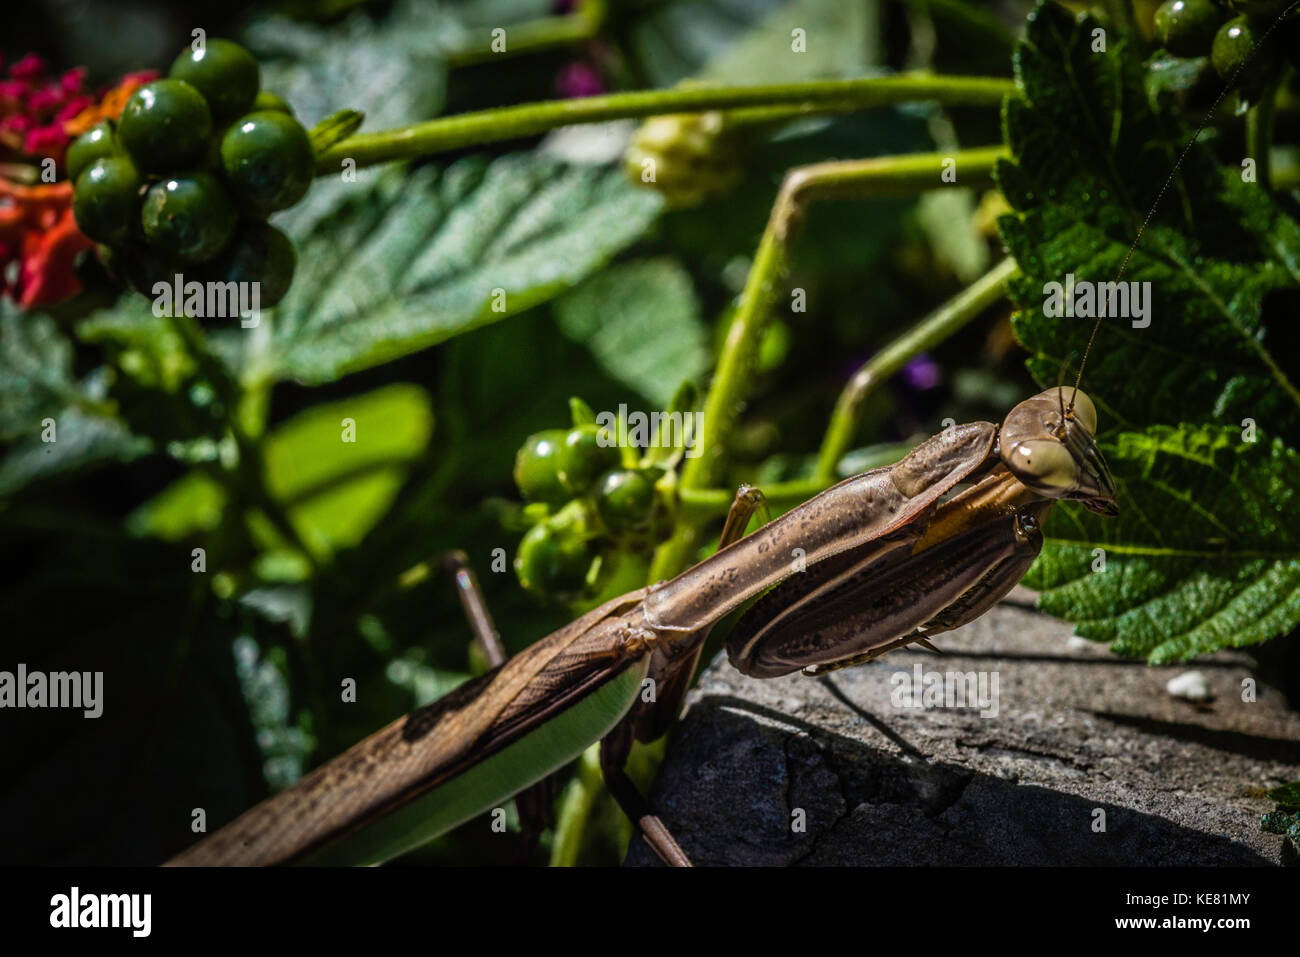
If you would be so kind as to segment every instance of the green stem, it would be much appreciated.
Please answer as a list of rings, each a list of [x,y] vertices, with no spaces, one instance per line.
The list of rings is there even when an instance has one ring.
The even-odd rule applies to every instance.
[[[525,21],[505,28],[505,49],[498,52],[491,49],[492,37],[485,27],[479,42],[446,52],[448,66],[452,68],[462,67],[516,56],[527,55],[579,44],[595,36],[603,23],[605,11],[603,0],[588,0],[574,13]]]
[[[731,323],[705,403],[698,442],[703,453],[685,463],[678,489],[701,489],[717,482],[723,451],[723,437],[730,431],[748,391],[750,374],[763,327],[781,291],[779,283],[787,267],[787,251],[795,226],[809,202],[830,197],[878,197],[911,195],[946,185],[945,172],[953,170],[960,185],[978,187],[990,185],[995,164],[1008,153],[1003,146],[944,153],[917,154],[817,164],[796,169],[788,173],[777,196]],[[672,538],[658,549],[651,570],[651,582],[673,577],[690,563],[697,546],[702,525],[682,515]]]
[[[1013,81],[998,78],[904,74],[898,76],[745,86],[689,86],[511,106],[435,119],[403,128],[351,136],[318,156],[317,172],[321,175],[337,172],[343,159],[351,159],[360,167],[540,134],[561,126],[664,114],[786,105],[854,102],[860,109],[889,106],[916,101],[933,101],[945,104],[998,106],[1005,97],[1018,95]]]
[[[599,763],[599,744],[588,747],[579,760],[578,773],[572,778],[565,792],[557,820],[549,863],[553,867],[569,867],[577,865],[587,822],[597,799],[603,791],[603,777]]]
[[[1270,155],[1273,141],[1276,95],[1276,89],[1268,89],[1259,100],[1246,114],[1247,155],[1255,159],[1257,183],[1265,189],[1271,188],[1271,166]]]
[[[1005,295],[1005,283],[1017,273],[1016,261],[1008,257],[904,334],[879,351],[857,371],[839,397],[820,450],[815,477],[829,483],[836,475],[836,467],[851,446],[863,401],[875,388],[897,372],[916,355],[944,341]]]
[[[288,542],[301,551],[310,566],[315,569],[315,557],[283,508],[274,498],[266,487],[267,469],[260,445],[246,428],[240,411],[248,409],[240,388],[226,372],[219,358],[209,350],[203,334],[191,316],[169,316],[169,321],[185,345],[187,350],[217,394],[227,420],[227,425],[238,450],[239,467],[236,474],[243,482],[245,490],[257,507]]]

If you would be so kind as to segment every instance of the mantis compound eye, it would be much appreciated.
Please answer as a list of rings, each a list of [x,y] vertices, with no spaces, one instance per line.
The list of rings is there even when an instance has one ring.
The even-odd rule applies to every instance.
[[[1054,439],[1029,439],[1016,444],[1008,457],[1007,466],[1022,482],[1049,497],[1059,497],[1076,485],[1079,468],[1069,450],[1060,442]]]
[[[1075,389],[1052,388],[1028,399],[1011,409],[999,433],[1002,463],[1024,484],[1046,499],[1077,499],[1093,511],[1108,515],[1117,514],[1115,485],[1094,438],[1097,420],[1096,405],[1083,393]]]

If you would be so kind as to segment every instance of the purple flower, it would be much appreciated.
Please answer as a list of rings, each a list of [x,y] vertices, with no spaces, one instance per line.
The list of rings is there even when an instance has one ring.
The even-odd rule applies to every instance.
[[[941,380],[942,376],[941,370],[937,363],[926,353],[921,353],[908,362],[901,371],[902,377],[908,386],[919,391],[929,390],[937,386]]]

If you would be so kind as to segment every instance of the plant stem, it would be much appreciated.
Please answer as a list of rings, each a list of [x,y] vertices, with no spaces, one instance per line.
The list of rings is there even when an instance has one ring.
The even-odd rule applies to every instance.
[[[266,486],[267,469],[260,445],[246,429],[241,412],[247,409],[239,387],[225,371],[220,361],[208,348],[205,338],[191,316],[169,316],[169,321],[203,374],[217,394],[222,406],[229,430],[238,450],[239,466],[237,473],[252,501],[286,540],[303,553],[305,559],[314,571],[316,563],[314,554],[299,533],[280,503],[276,502]]]
[[[836,477],[836,466],[851,446],[863,400],[880,384],[897,372],[913,357],[945,340],[1005,295],[1005,285],[1018,271],[1014,260],[1008,257],[904,334],[879,351],[856,372],[839,397],[820,450],[815,477],[828,483]]]
[[[1005,97],[1018,95],[1014,82],[1001,78],[904,74],[898,76],[743,86],[689,86],[670,89],[628,92],[578,99],[539,102],[444,117],[388,131],[358,134],[333,146],[318,157],[317,172],[321,175],[336,172],[346,157],[361,167],[535,135],[563,126],[661,114],[787,105],[852,102],[862,109],[926,100],[947,104],[998,106]]]
[[[1265,189],[1271,188],[1271,167],[1270,156],[1273,140],[1276,96],[1277,92],[1276,87],[1268,89],[1253,107],[1247,111],[1246,118],[1247,155],[1255,158],[1257,183]]]
[[[595,36],[601,27],[605,12],[604,3],[587,1],[575,13],[544,17],[518,23],[505,28],[505,49],[499,52],[492,50],[490,34],[484,28],[482,43],[446,51],[447,63],[452,69],[515,56],[526,55],[578,44]]]
[[[577,864],[587,822],[597,799],[603,791],[603,778],[599,763],[599,743],[588,748],[579,760],[578,772],[571,780],[565,792],[557,820],[549,863],[553,867],[571,867]]]
[[[962,186],[990,186],[995,164],[1009,153],[1001,146],[944,153],[917,154],[815,164],[791,170],[783,180],[731,323],[705,403],[698,442],[703,453],[686,461],[678,488],[685,490],[704,488],[716,482],[723,453],[723,438],[730,430],[749,389],[749,376],[764,326],[780,292],[778,284],[788,265],[787,251],[795,226],[809,203],[829,197],[884,197],[914,194],[945,185],[944,173],[951,169]],[[701,525],[681,515],[673,537],[658,549],[651,570],[651,582],[672,577],[689,564],[696,549]]]

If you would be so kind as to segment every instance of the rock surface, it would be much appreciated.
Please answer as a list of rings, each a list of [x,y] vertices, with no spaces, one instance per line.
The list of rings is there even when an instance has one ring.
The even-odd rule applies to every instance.
[[[1207,703],[1170,696],[1165,684],[1190,666],[1155,668],[1114,657],[1105,647],[1070,637],[1070,626],[1020,605],[1004,603],[976,622],[937,639],[942,657],[919,649],[894,652],[869,665],[813,679],[797,675],[762,682],[739,675],[720,654],[692,692],[651,795],[651,803],[695,863],[703,865],[1091,865],[1259,865],[1295,862],[1282,837],[1260,831],[1259,817],[1273,805],[1251,791],[1300,778],[1300,718],[1274,689],[1259,684],[1254,702],[1243,702],[1243,680],[1253,678],[1249,656],[1229,651],[1196,662],[1212,697]],[[995,707],[899,707],[904,678],[914,680],[921,673],[982,673]],[[629,848],[628,865],[659,863],[639,837]]]

